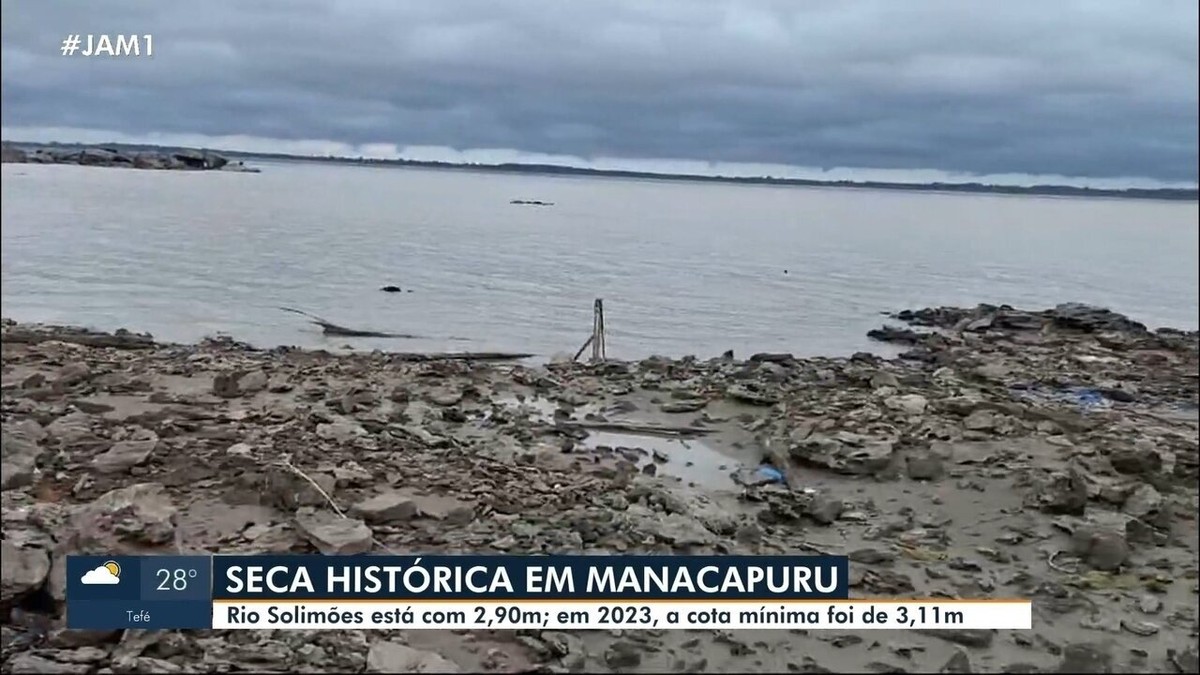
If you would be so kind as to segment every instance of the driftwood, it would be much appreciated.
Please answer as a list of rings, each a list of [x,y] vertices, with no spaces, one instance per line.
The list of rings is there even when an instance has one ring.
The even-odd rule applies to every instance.
[[[596,431],[627,433],[637,435],[656,436],[672,438],[688,438],[708,434],[711,430],[702,428],[690,427],[675,427],[635,422],[609,421],[572,420],[557,423],[556,426],[563,428],[572,428]]]
[[[57,329],[50,331],[41,331],[22,329],[13,329],[4,332],[0,337],[0,343],[36,344],[48,341],[58,341],[92,347],[123,349],[150,349],[157,346],[152,337],[128,333],[112,334],[80,330],[69,330]]]
[[[444,353],[390,353],[386,355],[389,360],[405,362],[417,362],[447,360],[468,361],[499,361],[518,360],[533,357],[533,353],[497,352],[446,352]]]
[[[590,346],[592,347],[591,363],[596,363],[606,361],[606,353],[605,334],[602,299],[595,299],[594,304],[594,311],[593,330],[591,335],[573,356],[572,361],[578,361],[583,352]]]
[[[333,336],[346,337],[366,337],[412,339],[419,339],[420,336],[413,335],[347,328],[327,321],[319,317],[297,309],[284,307],[278,309],[298,314],[309,318],[311,322],[321,327],[324,334]]]
[[[589,345],[591,345],[594,339],[594,336],[590,336],[573,356],[572,361],[578,361],[579,358]]]

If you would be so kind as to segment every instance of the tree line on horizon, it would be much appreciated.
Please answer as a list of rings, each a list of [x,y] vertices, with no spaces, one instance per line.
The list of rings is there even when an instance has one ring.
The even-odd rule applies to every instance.
[[[256,159],[446,169],[464,169],[510,173],[526,173],[708,182],[787,186],[865,188],[875,189],[1028,195],[1110,197],[1200,201],[1200,190],[1193,188],[1097,188],[1050,184],[1026,186],[991,184],[976,182],[934,182],[908,183],[889,181],[826,180],[761,176],[749,177],[584,168],[565,165],[530,163],[496,163],[452,162],[406,159],[378,159],[330,155],[320,156],[205,149],[229,157]],[[15,143],[11,145],[34,147],[102,148],[141,151],[169,152],[196,149],[176,146],[118,143],[107,144],[49,143]]]

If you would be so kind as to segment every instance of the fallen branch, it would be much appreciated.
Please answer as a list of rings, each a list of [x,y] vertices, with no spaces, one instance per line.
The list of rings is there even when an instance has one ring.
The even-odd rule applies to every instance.
[[[289,458],[284,458],[278,462],[283,467],[304,480],[308,483],[325,499],[327,503],[338,516],[343,519],[350,519],[347,515],[337,504],[328,493],[316,481],[293,464],[291,462]],[[371,540],[376,545],[385,551],[394,555],[400,555],[396,551],[392,549],[378,539],[372,530]]]
[[[487,352],[449,352],[447,353],[388,353],[387,358],[393,361],[410,362],[440,361],[444,360],[461,361],[497,361],[518,360],[533,357],[533,353]]]
[[[278,309],[298,314],[309,318],[311,322],[321,327],[326,335],[342,337],[366,337],[412,339],[420,339],[420,336],[405,334],[391,333],[378,331],[347,328],[327,321],[319,317],[297,309],[284,307]]]
[[[581,420],[577,421],[563,422],[556,425],[562,428],[573,428],[597,431],[620,432],[638,435],[657,436],[676,438],[694,437],[710,433],[709,429],[690,427],[673,427],[651,424],[632,422],[610,421],[604,422]]]
[[[572,359],[573,362],[577,361],[589,345],[591,345],[595,337],[594,335],[588,338],[579,349],[575,354]]]
[[[113,334],[94,332],[83,330],[63,330],[41,331],[22,329],[15,329],[4,332],[0,337],[0,342],[19,344],[37,344],[49,341],[56,341],[92,347],[123,349],[151,349],[157,346],[152,337],[132,334]]]

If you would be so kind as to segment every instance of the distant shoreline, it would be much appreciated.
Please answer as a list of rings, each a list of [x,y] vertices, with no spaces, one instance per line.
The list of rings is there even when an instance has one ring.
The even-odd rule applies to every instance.
[[[710,176],[695,174],[581,168],[562,165],[510,163],[491,164],[443,162],[401,159],[387,160],[333,156],[325,157],[223,150],[206,151],[232,158],[388,167],[421,168],[514,174],[609,177],[618,178],[755,185],[864,189],[975,194],[990,194],[1155,200],[1166,201],[1200,201],[1200,190],[1180,188],[1139,188],[1111,189],[1056,185],[1015,186],[978,183],[944,183],[940,182],[908,183],[881,181],[840,181],[788,178],[760,177]],[[4,145],[29,149],[79,150],[103,148],[120,151],[172,153],[179,152],[196,152],[195,148],[111,143],[106,144],[27,143],[5,141]]]

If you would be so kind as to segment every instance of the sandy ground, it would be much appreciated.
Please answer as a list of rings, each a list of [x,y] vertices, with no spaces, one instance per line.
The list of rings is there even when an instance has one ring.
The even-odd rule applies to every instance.
[[[523,365],[444,361],[410,362],[397,355],[255,350],[227,341],[188,346],[152,344],[130,334],[98,340],[77,330],[6,323],[3,338],[3,672],[474,672],[1195,672],[1197,660],[1197,335],[1149,332],[1098,309],[1038,313],[982,308],[900,315],[928,332],[888,329],[877,337],[906,345],[902,358],[794,359],[782,354],[704,361],[655,358],[635,363]],[[272,552],[346,553],[365,549],[400,552],[819,553],[850,555],[854,597],[1034,598],[1034,631],[588,631],[83,632],[62,628],[63,562],[67,553]],[[785,472],[786,484],[761,483],[756,471],[766,461]],[[342,519],[301,474],[315,480],[350,517]]]

